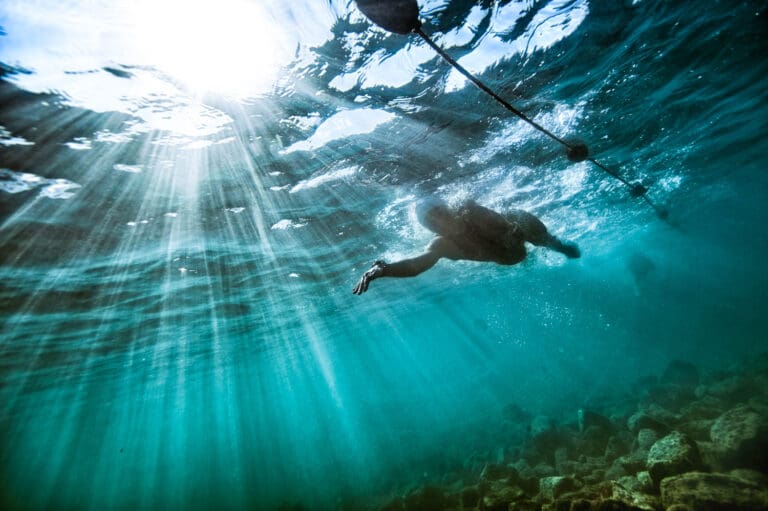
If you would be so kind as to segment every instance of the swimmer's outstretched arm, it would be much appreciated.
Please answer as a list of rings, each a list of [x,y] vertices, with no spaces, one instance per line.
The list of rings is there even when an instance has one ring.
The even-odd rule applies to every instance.
[[[413,277],[429,269],[436,264],[439,259],[450,255],[450,249],[449,244],[444,242],[443,238],[436,238],[428,247],[425,253],[413,258],[407,259],[392,263],[386,263],[383,261],[376,261],[369,270],[365,272],[353,289],[354,294],[359,295],[367,291],[371,281],[381,277]]]

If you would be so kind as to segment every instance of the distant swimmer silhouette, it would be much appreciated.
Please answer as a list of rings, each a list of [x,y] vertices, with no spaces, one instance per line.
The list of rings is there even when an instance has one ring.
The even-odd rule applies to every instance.
[[[514,265],[524,260],[527,254],[524,241],[560,252],[570,258],[580,258],[580,251],[575,243],[561,241],[547,232],[546,226],[533,214],[520,210],[513,210],[503,215],[479,205],[473,201],[468,201],[453,210],[442,201],[431,199],[418,204],[416,212],[420,223],[438,236],[431,241],[424,254],[392,263],[377,261],[363,275],[353,289],[353,293],[359,295],[367,291],[371,281],[383,277],[413,277],[431,268],[440,258],[489,262],[505,265]]]

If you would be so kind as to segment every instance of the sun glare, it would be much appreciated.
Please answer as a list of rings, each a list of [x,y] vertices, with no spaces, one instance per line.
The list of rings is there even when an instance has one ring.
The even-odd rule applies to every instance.
[[[197,93],[214,92],[244,97],[267,92],[276,79],[280,69],[292,55],[286,34],[282,34],[273,14],[258,2],[241,0],[209,0],[193,1],[171,0],[144,0],[136,3],[133,12],[135,31],[133,44],[137,45],[145,60]]]

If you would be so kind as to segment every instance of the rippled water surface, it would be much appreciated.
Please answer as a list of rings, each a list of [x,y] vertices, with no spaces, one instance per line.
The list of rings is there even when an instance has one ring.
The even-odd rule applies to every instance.
[[[713,2],[631,0],[419,1],[424,32],[502,96],[559,137],[587,142],[598,160],[649,189],[648,198],[670,211],[668,223],[613,178],[587,162],[570,164],[557,145],[506,111],[448,66],[419,37],[390,34],[369,24],[352,2],[224,0],[195,2],[2,0],[0,10],[0,501],[6,509],[271,509],[283,503],[303,503],[308,509],[359,508],[416,483],[438,481],[479,452],[491,452],[508,405],[555,417],[572,417],[580,406],[601,407],[676,358],[712,367],[767,349],[768,76],[765,1]],[[393,260],[419,253],[432,236],[415,218],[416,201],[433,195],[452,203],[471,198],[498,211],[524,208],[538,215],[557,236],[578,242],[583,256],[575,261],[533,246],[525,263],[513,267],[445,260],[416,279],[378,279],[364,296],[351,295],[352,285],[375,259]]]

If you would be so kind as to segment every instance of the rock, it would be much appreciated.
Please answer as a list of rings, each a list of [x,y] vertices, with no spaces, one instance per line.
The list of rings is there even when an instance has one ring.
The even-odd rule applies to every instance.
[[[614,435],[609,438],[603,454],[605,460],[610,463],[618,457],[627,453],[628,451],[628,445],[624,438],[618,435]]]
[[[638,432],[642,429],[649,429],[661,434],[667,434],[671,429],[661,421],[642,411],[638,411],[627,419],[627,426],[630,431],[636,434]]]
[[[539,504],[533,501],[524,499],[510,503],[507,511],[540,511],[541,507]]]
[[[597,426],[588,426],[583,432],[579,433],[576,439],[576,443],[578,451],[588,456],[600,456],[604,454],[608,441],[611,435],[611,430]]]
[[[618,466],[623,469],[625,473],[635,473],[646,468],[647,460],[647,451],[636,451],[635,453],[619,457],[614,460],[613,466]]]
[[[610,420],[602,415],[592,411],[584,409],[579,409],[577,415],[579,431],[582,432],[591,427],[595,427],[607,430],[612,430],[613,426]]]
[[[478,488],[473,486],[474,487],[467,487],[461,490],[460,497],[462,508],[467,509],[475,508],[478,504],[480,499],[480,493]]]
[[[617,479],[616,482],[629,491],[635,493],[642,492],[640,483],[635,476],[624,476]]]
[[[645,490],[643,490],[649,492],[653,491],[653,481],[648,471],[641,471],[636,474],[636,478],[637,478],[639,482]]]
[[[567,440],[566,435],[560,432],[552,419],[544,416],[537,416],[533,421],[531,425],[531,435],[526,445],[529,461],[536,458],[536,461],[543,461],[550,464],[554,462],[554,453],[559,447],[563,447]]]
[[[699,419],[687,421],[678,425],[678,429],[697,441],[708,441],[710,438],[710,430],[715,420],[709,419]]]
[[[626,511],[656,511],[658,507],[658,501],[655,496],[634,493],[615,481],[606,481],[595,485],[589,486],[563,496],[558,502],[570,501],[570,510]]]
[[[697,511],[763,511],[768,508],[768,490],[751,482],[730,475],[715,473],[691,472],[664,479],[661,484],[661,501],[667,509],[675,505],[682,505]]]
[[[768,415],[768,392],[766,396],[752,397],[747,400],[746,404],[755,410],[755,411],[764,416]]]
[[[605,471],[604,475],[604,479],[617,480],[629,474],[623,467],[620,463],[615,463]]]
[[[532,470],[533,475],[539,479],[543,477],[552,476],[556,473],[556,470],[550,465],[543,463],[539,463],[541,464],[536,465]]]
[[[507,511],[511,502],[523,497],[524,493],[521,489],[515,486],[511,486],[503,481],[492,481],[488,486],[483,493],[481,500],[481,509],[485,511]]]
[[[528,463],[525,459],[521,459],[510,465],[510,467],[515,469],[518,474],[520,484],[526,491],[531,487],[531,493],[535,493],[538,486],[538,480],[540,476],[537,475],[535,471]]]
[[[606,479],[606,470],[602,469],[597,469],[582,477],[582,480],[587,484],[593,485],[601,482]]]
[[[749,388],[745,380],[739,376],[731,376],[719,380],[708,385],[700,385],[695,391],[696,395],[700,397],[705,396],[711,396],[726,400],[730,400],[742,395],[751,393]]]
[[[562,494],[574,491],[580,486],[574,478],[567,476],[542,477],[539,482],[539,494],[542,500],[548,501],[552,501],[560,497]]]
[[[659,435],[654,430],[650,429],[641,429],[638,433],[636,440],[635,449],[636,450],[642,451],[647,453],[653,445],[659,439]]]
[[[652,481],[648,472],[646,471],[642,471],[633,476],[625,476],[618,479],[618,483],[626,489],[634,493],[640,493],[651,494],[655,492]]]
[[[737,469],[729,471],[728,475],[748,481],[765,488],[768,488],[768,475],[757,471],[746,469]]]
[[[647,468],[656,488],[664,477],[667,477],[694,470],[702,469],[703,465],[699,451],[695,442],[682,433],[675,431],[655,442],[649,451],[647,459]]]
[[[541,415],[537,415],[532,421],[530,427],[531,436],[534,437],[554,431],[556,427],[554,420],[549,417]]]
[[[678,385],[658,385],[660,386],[651,387],[646,390],[643,400],[650,404],[660,406],[668,410],[673,410],[678,411],[683,407],[690,403],[695,397],[695,388]]]
[[[680,415],[672,412],[668,409],[656,403],[650,403],[643,408],[642,412],[647,415],[666,425],[675,425],[680,418]]]
[[[660,383],[668,385],[676,385],[694,388],[699,384],[699,372],[695,365],[688,362],[677,360],[672,360],[667,366],[660,379]]]
[[[397,497],[391,501],[383,506],[379,508],[378,507],[379,511],[404,511],[404,503],[402,497]]]
[[[726,404],[721,399],[711,396],[705,396],[688,404],[681,409],[681,413],[686,420],[715,419],[723,413],[727,408]]]
[[[711,427],[710,434],[713,446],[714,461],[720,470],[726,470],[732,468],[751,468],[765,472],[768,472],[768,422],[765,417],[750,407],[744,405],[740,405],[728,411],[718,418]]]
[[[445,495],[442,489],[432,486],[426,486],[411,493],[404,499],[403,508],[406,511],[441,511],[450,505],[449,499]]]
[[[556,466],[561,463],[569,460],[568,448],[562,447],[555,450],[554,457],[555,462]]]
[[[493,463],[485,465],[481,473],[480,478],[487,481],[505,479],[512,477],[517,477],[517,471],[514,469],[500,464]]]

